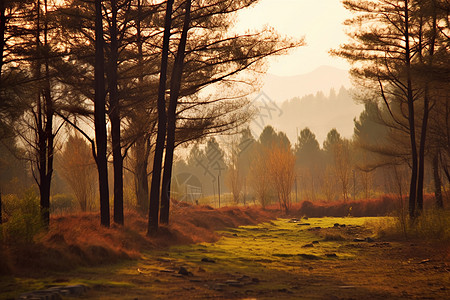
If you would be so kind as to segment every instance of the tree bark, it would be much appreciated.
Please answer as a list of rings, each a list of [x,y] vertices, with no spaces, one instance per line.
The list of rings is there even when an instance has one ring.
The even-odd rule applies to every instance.
[[[172,9],[174,0],[167,0],[164,30],[161,64],[161,68],[158,92],[158,100],[157,104],[158,118],[158,126],[154,157],[153,169],[151,185],[149,209],[148,226],[147,235],[151,235],[156,233],[158,229],[159,205],[161,178],[162,161],[165,141],[166,129],[166,114],[165,95],[167,75],[168,59],[172,13]]]
[[[110,48],[109,71],[108,77],[109,81],[109,95],[110,107],[109,114],[111,125],[112,153],[113,157],[114,197],[114,215],[113,217],[114,223],[123,225],[124,221],[123,208],[123,158],[121,148],[121,128],[120,107],[118,91],[118,76],[117,72],[118,52],[117,27],[117,0],[111,0],[111,14],[110,41]]]
[[[99,178],[101,226],[110,227],[109,193],[108,186],[107,157],[107,142],[105,98],[104,60],[104,46],[102,8],[102,0],[95,0],[95,69],[94,73],[95,79],[94,120],[97,152],[95,157]]]
[[[170,84],[170,99],[167,117],[167,133],[166,150],[165,154],[162,187],[160,223],[169,224],[170,200],[170,190],[172,174],[173,159],[175,144],[176,120],[176,111],[181,84],[187,37],[190,24],[190,20],[191,0],[186,0],[185,16],[181,38],[178,47],[176,59],[173,67],[172,76]]]

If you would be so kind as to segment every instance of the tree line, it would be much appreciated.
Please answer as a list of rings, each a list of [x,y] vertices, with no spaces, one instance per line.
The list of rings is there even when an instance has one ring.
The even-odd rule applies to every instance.
[[[245,96],[254,89],[253,83],[265,68],[265,60],[270,56],[285,54],[288,50],[302,45],[303,41],[282,37],[271,28],[239,34],[233,31],[232,23],[237,12],[254,4],[256,0],[163,1],[128,0],[92,1],[75,0],[54,2],[43,0],[25,1],[2,1],[0,8],[0,68],[0,105],[2,142],[15,149],[15,154],[29,161],[29,169],[39,189],[42,220],[48,227],[50,220],[50,198],[56,153],[64,148],[64,141],[70,132],[69,142],[74,143],[80,137],[89,143],[97,175],[101,225],[110,226],[110,204],[108,164],[112,164],[113,223],[123,224],[124,168],[131,169],[135,177],[139,210],[148,216],[148,234],[156,233],[160,222],[169,223],[170,187],[174,148],[210,135],[228,131],[246,122],[251,116]],[[134,158],[134,166],[124,166],[126,157]],[[87,199],[82,190],[78,187],[79,198]],[[65,169],[66,177],[74,170]],[[77,153],[87,160],[85,153]],[[73,187],[81,182],[71,182]]]

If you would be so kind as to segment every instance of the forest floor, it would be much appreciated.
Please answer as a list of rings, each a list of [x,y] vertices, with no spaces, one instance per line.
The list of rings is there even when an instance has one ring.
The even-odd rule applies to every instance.
[[[28,289],[46,288],[50,286],[80,284],[89,287],[82,299],[450,299],[450,248],[448,243],[392,240],[382,239],[374,235],[370,225],[386,219],[380,218],[328,218],[301,219],[282,218],[257,224],[224,229],[218,232],[219,238],[211,242],[181,244],[141,251],[139,258],[95,267],[79,267],[69,272],[35,272],[0,278],[0,298],[14,297]]]

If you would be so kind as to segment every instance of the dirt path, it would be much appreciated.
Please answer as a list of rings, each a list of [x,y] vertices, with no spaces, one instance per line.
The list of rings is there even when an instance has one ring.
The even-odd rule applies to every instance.
[[[407,242],[389,242],[367,239],[372,234],[363,226],[369,218],[323,218],[304,220],[279,220],[257,226],[246,226],[222,232],[223,237],[216,243],[172,247],[164,251],[146,252],[140,260],[107,267],[79,269],[69,274],[54,274],[40,279],[17,278],[2,286],[11,289],[23,289],[24,285],[42,287],[57,284],[71,284],[80,283],[90,287],[84,299],[290,299],[450,299],[450,268],[448,247],[441,245],[437,248],[430,245]]]

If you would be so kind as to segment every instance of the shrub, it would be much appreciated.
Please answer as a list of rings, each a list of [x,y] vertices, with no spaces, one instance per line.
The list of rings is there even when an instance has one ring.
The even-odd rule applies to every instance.
[[[5,209],[7,220],[2,226],[4,244],[13,246],[16,245],[28,245],[33,243],[34,236],[43,229],[43,225],[41,221],[40,213],[39,198],[34,190],[32,189],[26,191],[23,197],[19,198],[16,196],[11,196],[7,197],[7,201],[5,203]]]
[[[406,211],[403,212],[399,211],[391,218],[384,218],[376,223],[372,222],[370,225],[378,236],[389,237],[398,237],[402,236],[406,238],[411,238],[416,239],[450,241],[450,211],[447,211],[435,209],[428,209],[423,211],[422,215],[417,218],[414,222],[411,222]]]
[[[74,196],[70,194],[56,194],[51,197],[50,202],[50,209],[51,213],[55,213],[70,212],[74,211],[78,205],[75,202]]]

